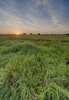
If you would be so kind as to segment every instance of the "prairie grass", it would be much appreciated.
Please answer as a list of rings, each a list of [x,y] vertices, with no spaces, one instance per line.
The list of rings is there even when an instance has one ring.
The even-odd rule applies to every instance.
[[[67,36],[18,36],[20,37],[12,36],[0,36],[1,37],[0,42],[0,100],[69,100],[69,85],[65,85],[69,83],[69,65],[67,65],[67,63],[69,60],[69,37]]]

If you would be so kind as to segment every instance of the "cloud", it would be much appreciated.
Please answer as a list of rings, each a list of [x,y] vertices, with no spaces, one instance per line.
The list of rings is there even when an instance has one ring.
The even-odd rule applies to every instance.
[[[65,13],[65,10],[69,10],[65,7],[67,6],[63,4],[63,1],[65,0],[35,0],[36,2],[36,6],[38,6],[42,5],[46,11],[47,10],[49,12],[52,22],[58,26],[68,25],[69,23],[69,19],[66,15],[65,17],[65,14],[69,14],[67,13],[69,12]]]
[[[27,32],[27,30],[32,31],[36,31],[36,32],[40,30],[40,31],[44,29],[45,27],[47,30],[48,26],[47,28],[48,23],[49,22],[43,19],[39,19],[41,18],[37,17],[33,14],[34,10],[33,7],[31,7],[32,11],[33,12],[29,12],[28,14],[28,12],[24,14],[24,13],[19,14],[21,13],[17,11],[20,9],[17,10],[13,8],[15,7],[12,7],[12,5],[10,5],[9,4],[8,9],[0,8],[0,15],[1,15],[0,19],[0,23],[1,29],[4,28],[4,29],[8,28],[10,31],[10,29],[14,30],[18,29],[19,30],[24,30],[22,31],[26,30]],[[6,8],[9,3],[8,2],[6,3],[2,1],[3,5],[5,5]],[[21,10],[22,12],[22,9]],[[36,11],[35,12],[36,14]]]
[[[61,31],[63,30],[64,31],[69,30],[68,26],[69,24],[69,17],[68,8],[66,8],[69,6],[64,3],[64,0],[0,0],[0,31],[1,29],[4,30],[18,30],[22,32],[23,31],[32,32],[30,31],[35,32],[42,32],[46,33],[44,32],[59,31],[57,30]]]

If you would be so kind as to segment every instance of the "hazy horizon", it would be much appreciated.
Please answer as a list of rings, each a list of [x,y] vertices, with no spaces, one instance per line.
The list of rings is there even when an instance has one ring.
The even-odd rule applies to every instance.
[[[44,34],[50,34],[48,33],[52,34],[52,33],[56,34],[61,33],[59,34],[64,33],[69,33],[69,10],[68,12],[69,8],[69,1],[67,0],[0,0],[0,34],[13,34],[11,33],[16,34],[17,32],[20,33],[31,33],[35,34],[39,33]]]

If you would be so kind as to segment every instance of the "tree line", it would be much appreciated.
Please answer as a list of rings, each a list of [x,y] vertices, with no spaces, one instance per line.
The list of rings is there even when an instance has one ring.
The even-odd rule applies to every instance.
[[[29,33],[29,35],[35,35],[33,33]],[[23,35],[27,35],[27,33],[23,33]],[[39,32],[37,35],[41,35]]]

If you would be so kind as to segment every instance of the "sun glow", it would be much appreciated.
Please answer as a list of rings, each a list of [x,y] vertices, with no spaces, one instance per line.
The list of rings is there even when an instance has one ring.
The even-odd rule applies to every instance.
[[[16,35],[17,35],[21,34],[17,32]]]

